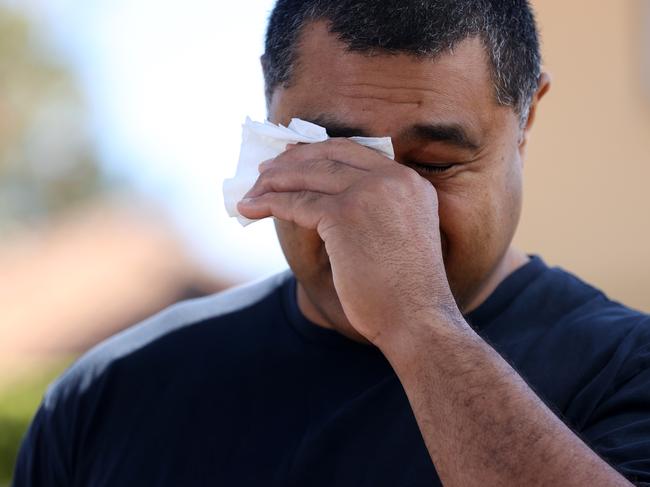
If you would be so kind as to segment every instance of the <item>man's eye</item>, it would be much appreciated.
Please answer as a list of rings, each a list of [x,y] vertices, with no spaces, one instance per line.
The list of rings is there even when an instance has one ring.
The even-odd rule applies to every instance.
[[[433,165],[414,163],[407,164],[414,169],[420,172],[427,173],[441,173],[446,171],[454,166],[453,164],[441,165]]]

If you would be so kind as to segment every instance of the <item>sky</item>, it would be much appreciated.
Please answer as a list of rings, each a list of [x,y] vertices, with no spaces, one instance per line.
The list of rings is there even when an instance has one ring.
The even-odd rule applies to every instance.
[[[41,40],[73,70],[86,97],[90,112],[90,130],[106,172],[127,180],[143,195],[162,205],[169,213],[192,252],[207,269],[226,277],[242,281],[264,276],[286,267],[270,219],[243,228],[228,217],[223,206],[221,187],[223,179],[234,176],[241,137],[241,125],[247,116],[262,121],[266,116],[259,56],[263,53],[264,28],[274,0],[247,0],[243,2],[226,2],[211,0],[1,0],[6,4],[24,10],[37,24]]]

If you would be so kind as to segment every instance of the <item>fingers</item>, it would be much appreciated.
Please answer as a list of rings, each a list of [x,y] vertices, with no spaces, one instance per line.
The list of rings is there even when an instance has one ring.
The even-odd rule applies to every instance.
[[[336,211],[336,204],[346,191],[363,178],[367,178],[370,171],[386,167],[394,168],[395,162],[373,150],[346,139],[331,139],[321,143],[293,145],[289,146],[286,151],[274,159],[260,165],[260,175],[254,186],[238,205],[238,209],[243,216],[252,219],[260,219],[272,216],[282,220],[293,222],[302,228],[317,229],[325,219],[329,222],[326,226],[336,221],[340,212]]]
[[[308,229],[317,229],[322,220],[326,217],[329,204],[328,196],[320,193],[308,191],[299,191],[295,192],[269,192],[257,197],[245,198],[238,203],[238,210],[244,217],[252,219],[260,219],[273,216],[279,219],[291,222]]]
[[[356,142],[343,138],[333,138],[323,142],[310,144],[298,144],[289,146],[288,150],[276,157],[274,161],[279,162],[298,162],[310,160],[327,160],[336,161],[358,169],[369,170],[382,166],[394,164],[394,161],[386,157],[375,150],[364,146]]]
[[[343,192],[362,177],[367,172],[336,161],[326,160],[312,160],[300,163],[283,160],[275,160],[260,166],[260,176],[251,190],[247,193],[245,197],[256,197],[269,192],[284,192],[311,191],[326,194],[338,194]]]

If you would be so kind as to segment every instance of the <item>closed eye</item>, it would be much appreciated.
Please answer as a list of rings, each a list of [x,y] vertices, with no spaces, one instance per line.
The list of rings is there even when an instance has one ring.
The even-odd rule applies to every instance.
[[[438,165],[425,164],[413,163],[407,163],[407,165],[420,172],[432,174],[433,173],[442,173],[448,170],[454,166],[454,164]]]

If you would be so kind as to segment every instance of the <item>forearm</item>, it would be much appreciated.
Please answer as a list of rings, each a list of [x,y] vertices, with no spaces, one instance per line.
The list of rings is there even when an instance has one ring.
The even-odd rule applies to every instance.
[[[419,327],[412,327],[408,333],[398,333],[388,341],[379,345],[393,366],[405,389],[427,447],[444,486],[528,485],[597,486],[630,486],[628,482],[590,449],[558,418],[543,403],[516,372],[461,319],[443,321],[438,319]]]

